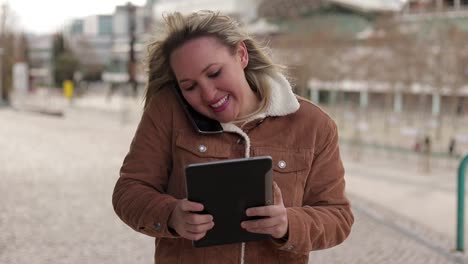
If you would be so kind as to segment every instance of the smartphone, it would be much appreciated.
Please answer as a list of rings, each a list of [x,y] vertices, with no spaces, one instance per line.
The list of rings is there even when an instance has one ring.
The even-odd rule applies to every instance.
[[[222,133],[223,129],[220,123],[216,120],[207,117],[199,113],[185,100],[179,87],[177,85],[174,90],[183,109],[189,119],[196,130],[198,132],[202,134],[213,134]]]

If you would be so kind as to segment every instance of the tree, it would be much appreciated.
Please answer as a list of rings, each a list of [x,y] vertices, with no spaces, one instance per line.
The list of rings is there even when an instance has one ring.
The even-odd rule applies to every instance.
[[[15,23],[15,18],[12,13],[9,9],[8,4],[4,4],[1,6],[0,23],[0,91],[1,93],[0,102],[10,103],[10,95],[12,88],[12,69],[15,62],[15,51],[17,48],[15,44],[15,33],[14,29]]]
[[[66,80],[73,80],[73,76],[75,72],[78,68],[79,64],[76,58],[70,53],[66,52],[67,53],[63,53],[57,57],[55,61],[54,76],[57,85],[59,86]]]
[[[68,80],[73,80],[73,76],[75,72],[79,69],[79,62],[72,52],[67,48],[62,34],[58,33],[54,36],[53,47],[53,51],[54,71],[53,69],[55,83],[57,87],[61,87],[63,81]]]

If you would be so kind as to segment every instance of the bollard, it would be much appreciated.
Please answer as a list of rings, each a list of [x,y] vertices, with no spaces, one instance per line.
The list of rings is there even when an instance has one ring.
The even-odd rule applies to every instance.
[[[468,155],[464,155],[466,156],[461,160],[458,171],[458,188],[457,211],[457,237],[456,250],[462,252],[464,251],[464,214],[465,192],[465,175],[466,167],[468,163]]]
[[[63,93],[66,98],[71,102],[74,94],[74,86],[72,81],[70,80],[65,80],[63,83]]]

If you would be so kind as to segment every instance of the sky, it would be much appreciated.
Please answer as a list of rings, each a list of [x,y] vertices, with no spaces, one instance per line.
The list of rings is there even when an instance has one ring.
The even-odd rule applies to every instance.
[[[40,34],[53,33],[57,31],[66,22],[76,18],[82,18],[90,15],[103,14],[112,14],[116,6],[126,4],[129,0],[0,0],[0,4],[8,3],[9,8],[14,15],[13,17],[17,28],[25,32]],[[146,1],[144,0],[131,0],[132,4],[143,5]]]

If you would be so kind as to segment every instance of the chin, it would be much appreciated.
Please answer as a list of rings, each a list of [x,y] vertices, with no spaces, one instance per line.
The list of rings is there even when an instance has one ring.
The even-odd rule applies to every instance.
[[[232,122],[236,120],[237,116],[227,111],[225,111],[221,114],[218,113],[217,115],[215,114],[212,118],[218,121],[219,122],[223,123],[227,123]]]
[[[216,120],[221,123],[228,123],[233,121],[233,119],[227,119],[223,118],[221,119],[217,118]]]
[[[227,123],[231,122],[235,120],[235,118],[222,116],[223,117],[216,117],[215,119],[219,122],[223,123]]]

